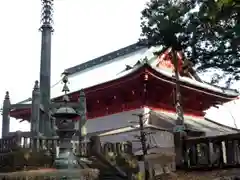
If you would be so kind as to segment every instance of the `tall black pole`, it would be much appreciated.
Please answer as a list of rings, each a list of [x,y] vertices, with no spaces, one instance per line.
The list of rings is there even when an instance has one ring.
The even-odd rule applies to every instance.
[[[42,0],[42,23],[40,30],[42,33],[41,54],[40,76],[40,85],[41,103],[44,109],[44,113],[40,119],[40,132],[44,134],[45,135],[51,135],[51,124],[49,115],[50,103],[50,98],[51,68],[51,38],[53,30],[52,24],[53,22],[52,16],[53,12],[53,0]]]

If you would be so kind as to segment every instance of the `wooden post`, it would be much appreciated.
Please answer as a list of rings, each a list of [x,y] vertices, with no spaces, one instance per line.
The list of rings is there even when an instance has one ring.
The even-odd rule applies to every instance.
[[[89,154],[92,156],[97,155],[102,155],[102,151],[101,146],[100,137],[98,136],[92,136],[90,137],[90,141],[89,145],[90,143],[89,152],[90,150]]]
[[[145,180],[147,180],[151,179],[150,174],[150,169],[148,159],[147,161],[146,157],[148,153],[147,143],[146,134],[144,131],[144,123],[143,116],[141,113],[139,116],[139,120],[140,136],[140,140],[141,146],[143,153],[144,168],[145,170]]]
[[[2,119],[2,137],[4,137],[8,135],[10,128],[10,119],[9,112],[10,114],[11,105],[9,96],[9,92],[7,90],[3,104]]]
[[[184,143],[183,141],[185,134],[184,132],[174,132],[174,137],[175,153],[175,158],[176,168],[182,167],[184,165],[183,160],[184,162],[184,151],[183,153],[184,147]]]
[[[234,144],[233,140],[227,140],[225,141],[226,147],[226,155],[227,165],[235,165],[235,151]]]
[[[32,100],[31,117],[31,126],[32,140],[35,141],[36,139],[36,143],[33,143],[34,148],[39,148],[39,130],[40,112],[40,92],[39,85],[38,81],[35,81],[34,87],[32,93]]]

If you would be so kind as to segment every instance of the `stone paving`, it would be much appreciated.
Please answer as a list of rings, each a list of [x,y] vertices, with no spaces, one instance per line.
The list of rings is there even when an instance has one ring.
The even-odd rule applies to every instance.
[[[177,171],[177,172],[166,175],[161,175],[161,179],[160,177],[156,179],[173,180],[238,180],[238,179],[240,180],[240,169],[235,168],[233,169],[220,170],[208,171],[199,171],[189,172]]]

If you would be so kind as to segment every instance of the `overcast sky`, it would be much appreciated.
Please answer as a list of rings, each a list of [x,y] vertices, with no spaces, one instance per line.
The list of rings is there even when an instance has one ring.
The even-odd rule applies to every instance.
[[[143,8],[146,0],[55,0],[54,5],[54,27],[55,31],[53,35],[52,50],[52,85],[60,80],[60,76],[64,69],[70,67],[112,51],[134,43],[138,40],[140,32],[140,12]],[[31,93],[33,87],[34,81],[39,79],[40,52],[41,34],[38,30],[40,26],[40,22],[41,0],[2,0],[0,7],[1,26],[0,31],[0,71],[1,75],[0,98],[4,98],[5,91],[8,90],[10,93],[11,102],[15,103],[32,96]],[[19,124],[15,119],[11,119],[11,131],[28,129],[27,125],[23,123]],[[223,108],[221,117],[227,117],[231,119],[229,111]],[[234,109],[231,105],[232,114],[237,118],[237,105]],[[233,126],[233,120],[228,120],[223,122]],[[211,118],[216,118],[216,113],[212,113]]]

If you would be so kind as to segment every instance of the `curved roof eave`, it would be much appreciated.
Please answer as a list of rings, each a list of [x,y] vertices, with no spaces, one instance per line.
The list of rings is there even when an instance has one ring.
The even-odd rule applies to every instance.
[[[194,86],[192,87],[200,88],[212,91],[213,92],[221,94],[223,97],[221,98],[227,98],[223,96],[227,96],[231,99],[228,100],[232,100],[238,97],[239,95],[239,93],[237,91],[229,89],[225,89],[220,87],[214,86],[201,82],[197,81],[187,77],[179,76],[179,80],[184,83],[187,84]],[[150,65],[151,69],[155,71],[166,77],[171,78],[173,80],[174,80],[174,75],[171,73],[160,69],[156,67],[154,67]],[[211,95],[218,96],[214,94],[213,94]],[[175,82],[171,82],[173,83]]]
[[[150,68],[150,70],[152,70],[158,73],[161,75],[171,79],[174,80],[174,77],[172,73],[162,70],[152,65],[151,66],[151,61],[147,61],[149,62],[143,62],[132,69],[124,72],[122,73],[116,78],[106,82],[88,87],[82,89],[85,90],[87,92],[97,88],[105,86],[105,85],[115,83],[121,80],[131,76],[145,66],[145,68]],[[193,86],[196,88],[200,87],[200,88],[212,91],[214,96],[214,92],[222,94],[223,97],[221,98],[227,98],[230,100],[232,100],[238,97],[239,95],[240,94],[235,91],[230,89],[224,89],[220,87],[212,86],[208,84],[191,79],[187,77],[182,77],[181,75],[180,80],[180,81]],[[81,90],[77,90],[70,93],[70,94],[74,94],[80,91]],[[51,99],[55,100],[63,96],[58,96]],[[173,80],[172,82],[168,82],[170,83],[174,83]]]
[[[198,81],[190,78],[188,77],[179,76],[180,81],[185,83],[190,84],[196,87],[200,87],[201,88],[210,90],[214,92],[224,94],[228,96],[232,96],[237,97],[240,95],[236,90],[223,88],[215,85],[214,86],[207,83]],[[153,65],[153,64],[157,57],[156,56],[152,56],[148,62],[149,66],[155,71],[169,78],[175,79],[174,78],[174,74],[170,72],[163,70]]]
[[[128,77],[130,77],[144,66],[147,64],[141,64],[132,69],[128,71],[123,72],[121,75],[116,78],[105,82],[100,84],[95,85],[88,87],[75,91],[74,91],[69,94],[73,94],[79,92],[80,90],[84,90],[86,94],[88,92],[89,92],[94,89],[102,87],[110,84],[115,83],[124,79]],[[56,99],[62,96],[59,96],[52,99]]]
[[[193,86],[193,88],[194,86],[196,91],[200,86],[200,88],[212,91],[213,92],[212,95],[217,96],[215,93],[221,94],[222,96],[221,98],[229,99],[227,100],[232,100],[238,97],[240,95],[234,90],[228,89],[224,89],[220,87],[212,86],[208,84],[196,81],[187,77],[184,77],[180,76],[180,81]],[[118,78],[96,85],[85,88],[83,89],[87,92],[97,88],[100,87],[104,86],[108,84],[113,84],[111,83],[117,82],[123,79],[124,78],[130,77],[133,74],[145,66],[145,68],[149,68],[154,71],[158,73],[161,75],[171,79],[174,80],[174,77],[172,73],[162,70],[151,65],[150,63],[146,62],[141,64],[140,64],[134,68],[121,74]],[[78,92],[80,91],[75,91],[73,92],[70,93],[73,94]],[[173,80],[172,82],[168,82],[170,83],[174,83]]]
[[[185,123],[188,128],[193,130],[194,129],[199,130],[197,131],[201,130],[205,132],[215,131],[218,130],[219,132],[223,132],[226,134],[236,133],[240,131],[240,129],[234,128],[217,122],[204,117],[197,117],[189,115],[184,115]],[[155,115],[162,120],[164,120],[167,122],[173,124],[171,125],[175,125],[176,118],[176,114],[172,112],[162,111],[156,110],[151,111],[156,114]],[[151,122],[152,125],[156,125],[158,124],[153,124],[157,122],[158,121],[153,122],[155,121]]]

